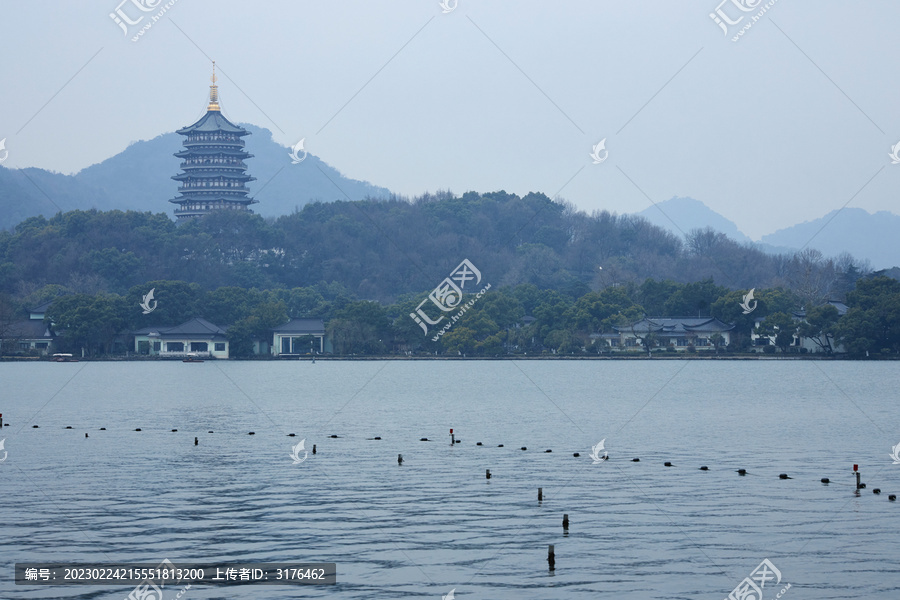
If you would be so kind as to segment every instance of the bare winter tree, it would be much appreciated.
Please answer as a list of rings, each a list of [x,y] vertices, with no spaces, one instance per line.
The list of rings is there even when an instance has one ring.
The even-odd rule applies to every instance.
[[[824,258],[820,251],[811,248],[807,248],[794,255],[789,266],[788,277],[792,290],[798,294],[807,310],[819,304],[824,301],[834,281],[834,270]]]

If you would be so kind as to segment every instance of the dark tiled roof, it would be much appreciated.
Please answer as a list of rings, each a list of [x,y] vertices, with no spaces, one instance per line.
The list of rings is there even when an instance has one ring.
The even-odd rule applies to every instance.
[[[222,131],[244,135],[250,134],[246,130],[233,124],[218,111],[209,111],[194,124],[176,131],[180,134],[186,134],[194,132],[213,132]]]
[[[630,326],[614,327],[617,332],[626,333],[654,333],[674,335],[693,333],[712,333],[732,330],[735,326],[727,324],[713,317],[673,317],[669,318],[659,317],[648,317]]]
[[[12,323],[4,336],[9,339],[27,339],[31,340],[35,339],[52,340],[54,337],[42,320],[30,319]]]
[[[843,316],[847,312],[849,307],[845,304],[843,302],[831,300],[827,300],[821,305],[829,304],[833,306],[837,309],[839,316]],[[802,319],[806,318],[806,310],[802,308],[791,313],[795,318]]]
[[[273,328],[274,333],[305,335],[324,335],[325,331],[323,319],[293,319],[286,324]]]
[[[35,313],[42,314],[46,312],[50,306],[56,299],[53,299],[29,310],[30,313]]]
[[[133,331],[133,335],[151,335],[155,333],[162,339],[171,338],[187,339],[192,338],[197,339],[224,338],[226,333],[225,329],[215,325],[204,319],[200,318],[195,318],[176,326],[147,327]]]

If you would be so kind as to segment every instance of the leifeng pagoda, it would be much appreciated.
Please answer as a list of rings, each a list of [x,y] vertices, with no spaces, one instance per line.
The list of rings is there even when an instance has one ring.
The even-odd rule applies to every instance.
[[[254,156],[244,150],[245,143],[241,138],[251,133],[235,125],[222,115],[218,101],[217,80],[214,62],[207,113],[195,123],[176,132],[184,137],[184,150],[173,155],[184,160],[180,166],[182,172],[171,178],[180,182],[179,196],[168,201],[178,205],[175,214],[179,222],[201,216],[212,211],[224,209],[250,211],[249,205],[258,202],[248,196],[247,183],[256,179],[246,174],[245,160]]]

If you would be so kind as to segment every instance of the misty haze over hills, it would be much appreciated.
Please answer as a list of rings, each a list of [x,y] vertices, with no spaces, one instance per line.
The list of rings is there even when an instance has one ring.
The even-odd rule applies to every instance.
[[[0,167],[0,228],[9,229],[26,218],[40,214],[50,217],[60,210],[64,212],[77,209],[126,210],[164,212],[171,217],[175,206],[167,201],[176,196],[178,183],[170,178],[179,172],[180,160],[172,155],[182,149],[182,137],[172,131],[149,140],[132,143],[120,153],[73,175],[65,175],[36,168],[13,170]],[[273,141],[269,130],[246,124],[240,124],[253,134],[247,138],[247,150],[255,156],[248,161],[249,173],[257,179],[249,184],[250,195],[260,201],[251,208],[264,217],[275,217],[290,213],[311,201],[354,200],[389,197],[390,190],[346,177],[311,153],[300,164],[292,164],[288,149]]]
[[[133,143],[120,153],[73,175],[65,175],[36,168],[13,170],[0,167],[0,228],[9,229],[30,216],[41,214],[46,216],[77,209],[161,211],[171,216],[174,205],[167,201],[176,196],[178,183],[170,178],[179,171],[180,160],[172,155],[181,149],[182,137],[173,132],[148,140]],[[680,236],[693,229],[709,227],[740,243],[752,244],[766,252],[790,253],[807,246],[820,250],[826,257],[848,252],[858,259],[868,259],[875,270],[900,265],[900,216],[884,211],[873,214],[859,208],[835,210],[818,219],[778,229],[755,242],[745,235],[736,224],[693,198],[674,197],[635,214]],[[251,196],[260,201],[251,208],[265,218],[288,214],[310,202],[390,197],[389,189],[346,177],[314,155],[308,155],[300,164],[292,164],[288,149],[274,141],[268,129],[242,123],[253,135],[248,138],[248,149],[254,156],[249,162],[249,173],[258,179],[250,184]]]
[[[750,243],[766,252],[790,253],[808,247],[820,250],[825,256],[835,256],[847,252],[859,259],[868,259],[874,269],[885,269],[900,265],[900,216],[883,210],[871,215],[865,209],[848,207],[841,210],[834,210],[820,218],[791,226],[780,228],[755,242],[741,232],[736,224],[714,211],[698,200],[684,197],[675,197],[637,213],[652,223],[679,235],[686,234],[692,229],[710,227],[741,243]]]

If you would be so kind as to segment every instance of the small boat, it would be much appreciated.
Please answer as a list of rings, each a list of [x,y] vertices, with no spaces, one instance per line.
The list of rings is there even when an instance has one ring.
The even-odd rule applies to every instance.
[[[52,360],[55,362],[78,362],[78,360],[74,358],[72,354],[64,353],[57,353],[52,356]]]
[[[195,355],[189,355],[181,362],[186,363],[202,363],[205,361],[201,359],[200,359]]]

